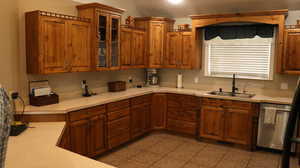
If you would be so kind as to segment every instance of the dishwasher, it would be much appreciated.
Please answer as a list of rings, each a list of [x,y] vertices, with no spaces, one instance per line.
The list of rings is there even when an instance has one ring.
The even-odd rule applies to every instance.
[[[260,107],[259,121],[258,128],[257,146],[260,147],[273,149],[278,150],[282,150],[283,148],[284,138],[287,124],[290,110],[291,110],[291,106],[290,105],[286,105],[272,104],[263,103]],[[273,114],[271,117],[273,121],[269,122],[270,121],[265,119],[271,116],[266,116],[267,110],[274,110]],[[295,146],[292,147],[292,152],[296,151],[295,150]]]

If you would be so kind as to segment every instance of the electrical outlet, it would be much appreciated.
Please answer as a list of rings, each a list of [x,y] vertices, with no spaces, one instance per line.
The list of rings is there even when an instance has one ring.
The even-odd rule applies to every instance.
[[[280,88],[282,90],[288,90],[288,83],[281,83]]]
[[[128,78],[128,82],[131,83],[133,82],[133,79],[130,75]]]
[[[195,85],[196,84],[199,83],[199,77],[195,77],[194,80]]]
[[[14,100],[18,98],[19,97],[19,93],[17,92],[11,92],[11,94],[10,94],[12,99]]]

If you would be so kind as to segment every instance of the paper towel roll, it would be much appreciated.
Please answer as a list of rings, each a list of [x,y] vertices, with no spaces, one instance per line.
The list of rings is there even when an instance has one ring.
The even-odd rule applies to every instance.
[[[183,75],[182,74],[178,74],[177,77],[177,88],[183,88]]]

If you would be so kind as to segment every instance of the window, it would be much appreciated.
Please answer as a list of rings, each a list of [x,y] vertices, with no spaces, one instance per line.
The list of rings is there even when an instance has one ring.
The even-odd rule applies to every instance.
[[[237,74],[238,78],[250,79],[269,80],[273,79],[273,51],[275,43],[273,38],[262,38],[256,35],[255,38],[243,39],[223,40],[219,37],[209,40],[204,40],[205,54],[205,76],[218,77],[232,77],[233,74]]]

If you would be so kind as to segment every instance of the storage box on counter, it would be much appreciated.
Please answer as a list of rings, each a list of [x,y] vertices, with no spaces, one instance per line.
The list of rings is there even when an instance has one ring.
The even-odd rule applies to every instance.
[[[126,89],[126,82],[124,81],[115,81],[113,82],[108,82],[108,91],[111,92],[116,92],[125,91]]]

